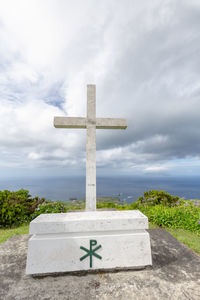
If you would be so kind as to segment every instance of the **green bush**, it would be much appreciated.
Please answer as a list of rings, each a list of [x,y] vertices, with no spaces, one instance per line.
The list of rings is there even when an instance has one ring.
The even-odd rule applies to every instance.
[[[137,201],[137,203],[140,205],[138,206],[143,205],[152,206],[161,204],[165,206],[171,206],[169,207],[176,205],[180,198],[177,196],[170,195],[170,194],[163,191],[150,190],[145,192],[144,191],[144,196],[139,197]]]
[[[149,221],[155,224],[163,227],[180,228],[195,232],[200,235],[200,200],[185,200],[180,198],[176,196],[171,195],[163,191],[150,190],[145,192],[143,196],[139,197],[137,201],[129,206],[133,206],[133,209],[139,208],[148,218]]]
[[[45,200],[44,198],[40,199],[41,198],[37,197],[32,198],[28,190],[21,189],[21,190],[14,192],[6,190],[2,191],[0,191],[0,227],[4,227],[8,226],[17,225],[27,222],[31,220],[31,215],[35,210],[38,206],[40,204],[44,202]]]
[[[146,206],[141,206],[140,209],[148,218],[149,221],[153,223],[163,227],[180,228],[188,230],[192,232],[195,232],[200,235],[200,226],[199,222],[200,212],[200,208],[195,206],[191,204],[192,205],[186,206],[182,205],[175,207],[169,207],[162,205],[158,205],[150,207]]]
[[[136,209],[139,209],[140,204],[137,200],[136,202],[134,202],[130,204],[129,204],[127,209],[134,209],[132,210]]]
[[[44,202],[45,203],[39,205],[34,212],[31,217],[33,219],[37,217],[37,216],[41,214],[54,213],[60,213],[65,211],[65,209],[64,205],[60,202],[53,202],[48,201]]]

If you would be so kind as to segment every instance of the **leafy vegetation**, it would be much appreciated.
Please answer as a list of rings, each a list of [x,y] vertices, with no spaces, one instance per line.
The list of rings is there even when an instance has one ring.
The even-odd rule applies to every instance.
[[[22,224],[23,223],[28,222],[31,220],[31,216],[40,204],[41,204],[46,200],[43,198],[36,197],[32,198],[28,190],[21,189],[21,190],[14,192],[6,190],[2,191],[0,191],[0,227],[2,227]]]
[[[58,213],[65,212],[65,208],[63,204],[62,203],[57,201],[57,202],[46,201],[43,203],[38,205],[34,212],[31,216],[32,219],[36,218],[37,216],[41,214],[54,213]]]
[[[163,227],[176,228],[180,228],[188,230],[192,232],[195,232],[200,235],[200,225],[198,224],[199,218],[199,209],[191,206],[190,208],[182,206],[176,207],[165,207],[161,205],[158,205],[154,207],[141,207],[140,210],[148,217],[149,221],[153,223]]]
[[[193,200],[185,200],[178,197],[171,196],[171,195],[162,191],[156,191],[152,191],[144,192],[144,196],[139,198],[136,203],[141,211],[148,217],[149,221],[159,226],[173,228],[178,228],[188,230],[188,231],[197,233],[200,237],[200,200],[191,201]]]
[[[148,206],[153,206],[161,204],[161,205],[171,207],[175,205],[178,201],[180,198],[177,196],[170,195],[170,194],[163,191],[150,190],[145,192],[144,191],[144,196],[139,197],[137,201],[140,205],[148,204]]]

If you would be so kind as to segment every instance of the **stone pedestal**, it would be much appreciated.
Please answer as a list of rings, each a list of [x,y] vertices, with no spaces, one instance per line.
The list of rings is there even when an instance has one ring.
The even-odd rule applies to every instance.
[[[143,267],[152,264],[150,241],[149,234],[145,231],[148,227],[148,218],[138,210],[133,211],[110,211],[76,212],[61,214],[44,214],[39,216],[30,223],[30,232],[33,236],[29,239],[26,272],[26,274],[39,274],[87,270],[106,269]]]

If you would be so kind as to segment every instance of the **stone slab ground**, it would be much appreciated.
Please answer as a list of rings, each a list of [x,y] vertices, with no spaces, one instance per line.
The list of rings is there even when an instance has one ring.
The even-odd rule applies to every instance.
[[[176,300],[193,299],[200,299],[200,256],[198,255],[178,241],[163,229],[153,229],[149,231],[151,239],[153,266],[142,270],[122,270],[114,272],[75,273],[41,277],[33,277],[25,274],[27,247],[29,236],[27,235],[15,236],[0,245],[0,299],[4,300],[41,299],[71,299],[76,300],[87,299],[132,299],[136,300],[153,299],[172,299]]]

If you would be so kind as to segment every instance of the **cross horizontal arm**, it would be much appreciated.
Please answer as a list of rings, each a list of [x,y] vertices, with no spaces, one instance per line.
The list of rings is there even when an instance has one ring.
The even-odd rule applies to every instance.
[[[54,117],[54,127],[59,128],[83,128],[83,129],[87,127],[87,118],[81,117]],[[127,124],[126,119],[116,118],[96,118],[96,129],[125,129],[127,128]]]
[[[127,124],[126,119],[118,118],[96,118],[96,128],[99,129],[125,129],[127,128]]]
[[[54,117],[54,127],[59,128],[86,128],[86,118],[82,117]]]

